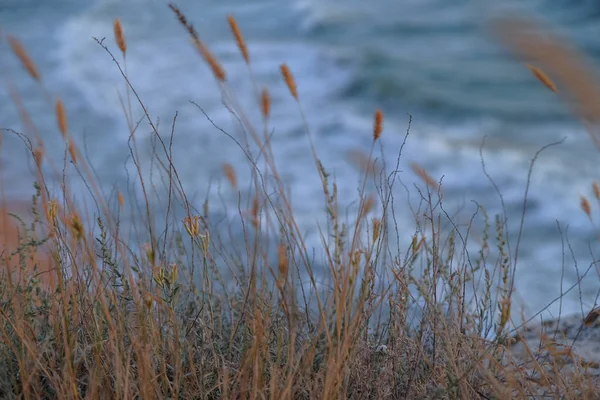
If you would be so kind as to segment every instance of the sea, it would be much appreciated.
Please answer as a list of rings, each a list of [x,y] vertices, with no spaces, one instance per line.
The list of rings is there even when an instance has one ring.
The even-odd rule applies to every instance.
[[[501,2],[473,0],[179,0],[175,3],[185,14],[203,40],[227,70],[227,87],[260,123],[251,76],[228,28],[227,15],[234,14],[247,41],[255,83],[270,90],[272,102],[272,147],[281,174],[289,188],[297,220],[310,246],[319,247],[319,227],[327,226],[322,188],[309,146],[303,117],[280,76],[279,65],[286,62],[295,76],[301,105],[320,159],[337,183],[341,209],[353,206],[361,186],[362,175],[349,154],[370,152],[375,109],[384,111],[384,132],[374,154],[394,168],[401,147],[394,197],[402,248],[408,246],[415,230],[415,211],[426,186],[410,165],[419,165],[436,181],[442,180],[444,210],[465,224],[484,206],[492,223],[490,236],[494,238],[494,216],[505,211],[513,258],[521,224],[526,188],[529,184],[515,279],[518,300],[530,317],[546,306],[549,313],[587,313],[595,304],[600,287],[598,269],[593,262],[599,249],[600,204],[593,199],[592,181],[600,179],[599,154],[581,123],[570,113],[568,108],[492,35],[489,22],[503,13],[533,17],[546,23],[586,54],[593,65],[600,60],[600,3],[589,0],[505,0]],[[117,191],[139,199],[130,186],[137,178],[129,157],[129,131],[122,104],[127,104],[126,86],[115,63],[95,39],[102,42],[122,61],[113,33],[114,18],[120,18],[127,42],[126,73],[162,134],[168,138],[177,112],[172,152],[179,175],[191,202],[200,209],[208,197],[214,210],[234,218],[238,213],[238,195],[229,186],[221,168],[224,162],[233,166],[243,186],[250,181],[250,167],[242,149],[207,120],[200,107],[215,124],[235,134],[239,130],[208,67],[194,49],[187,34],[163,0],[1,0],[0,7],[1,52],[0,128],[26,131],[10,93],[17,91],[44,141],[47,157],[61,169],[66,148],[58,130],[52,101],[58,95],[65,103],[70,129],[107,196],[114,199]],[[0,168],[5,196],[17,199],[32,196],[32,167],[22,140],[4,131],[0,151]],[[42,87],[28,76],[10,50],[6,35],[18,37],[43,75]],[[151,164],[152,130],[135,106],[136,138],[144,165]],[[85,197],[88,189],[72,167],[66,174],[73,179],[73,194]],[[580,195],[589,197],[592,207],[592,220],[580,209]],[[542,147],[555,143],[539,154],[529,175],[532,159]],[[490,259],[499,256],[492,241]],[[144,179],[152,179],[150,168],[144,168]],[[151,201],[164,206],[165,196]],[[481,210],[474,219],[482,228]]]

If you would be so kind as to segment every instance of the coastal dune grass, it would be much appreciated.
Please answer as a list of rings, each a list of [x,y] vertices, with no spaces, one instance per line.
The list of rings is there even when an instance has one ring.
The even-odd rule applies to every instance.
[[[384,112],[373,109],[372,146],[354,157],[362,172],[355,216],[346,219],[338,194],[338,184],[321,160],[302,108],[302,99],[291,68],[285,62],[278,67],[302,121],[314,164],[315,184],[322,188],[327,224],[319,227],[321,261],[316,261],[294,215],[291,197],[280,175],[270,139],[272,104],[268,88],[261,87],[252,74],[251,49],[233,15],[226,19],[253,81],[256,110],[243,110],[228,83],[226,71],[181,9],[171,2],[169,7],[196,50],[209,66],[241,134],[239,140],[213,122],[216,129],[245,153],[253,189],[246,197],[234,166],[226,162],[220,166],[231,190],[248,200],[238,204],[235,220],[244,232],[243,244],[232,240],[232,235],[215,228],[210,202],[195,204],[188,198],[178,173],[172,145],[177,126],[177,115],[164,134],[156,124],[127,74],[127,27],[115,18],[113,39],[120,54],[113,53],[108,41],[96,40],[122,76],[126,91],[122,104],[130,136],[128,145],[137,176],[135,187],[141,198],[120,191],[108,197],[69,130],[68,110],[63,101],[47,95],[48,106],[55,111],[58,130],[65,145],[64,165],[55,165],[45,155],[43,139],[15,91],[13,98],[23,120],[24,133],[5,128],[1,134],[21,137],[37,169],[32,202],[4,203],[0,212],[0,397],[10,399],[101,399],[314,399],[423,399],[598,398],[599,382],[588,362],[568,351],[561,353],[550,343],[544,346],[551,356],[540,360],[539,351],[522,340],[523,318],[512,304],[519,243],[509,243],[506,215],[489,216],[484,206],[479,206],[465,230],[444,207],[443,184],[416,163],[410,166],[425,184],[424,189],[414,188],[421,202],[413,212],[416,229],[408,231],[397,223],[395,189],[400,184],[402,147],[396,160],[387,160],[379,153],[386,137]],[[595,120],[590,108],[600,97],[574,80],[569,71],[590,71],[570,49],[568,63],[561,60],[567,49],[544,40],[548,51],[532,52],[539,42],[504,21],[496,28],[521,55],[534,58],[526,65],[541,82],[555,93],[571,92],[570,103],[589,123]],[[166,183],[160,187],[148,179],[136,140],[136,122],[141,119],[151,128],[154,142],[153,167]],[[28,74],[43,88],[44,81],[33,60],[15,37],[6,38]],[[75,194],[65,177],[66,169],[76,170],[94,200],[92,208]],[[581,197],[582,210],[593,220],[593,210],[587,197]],[[166,201],[166,210],[154,209],[157,191]],[[259,112],[263,126],[251,124],[251,112]],[[600,188],[593,182],[593,194],[600,207]],[[511,348],[517,341],[525,344],[519,355]],[[125,221],[131,221],[137,236],[128,234]],[[592,310],[585,322],[594,324],[596,312]],[[198,116],[209,118],[197,104]],[[411,136],[409,119],[405,142]],[[61,182],[57,190],[49,182]]]

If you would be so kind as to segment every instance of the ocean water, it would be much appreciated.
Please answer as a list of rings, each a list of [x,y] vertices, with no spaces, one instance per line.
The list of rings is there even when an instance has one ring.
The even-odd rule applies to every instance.
[[[525,13],[547,20],[597,62],[600,58],[600,4],[584,0],[553,0],[486,2],[462,0],[268,0],[214,2],[207,0],[179,0],[177,4],[226,67],[229,84],[250,109],[253,88],[247,70],[228,29],[226,14],[234,13],[247,39],[257,80],[270,89],[273,103],[274,153],[292,193],[296,215],[310,243],[318,245],[317,221],[324,221],[322,194],[299,113],[279,75],[279,63],[286,62],[294,72],[303,106],[321,161],[336,176],[342,202],[356,199],[360,176],[348,161],[348,151],[370,149],[373,111],[380,106],[385,114],[384,157],[394,163],[412,115],[411,133],[400,160],[400,178],[411,194],[397,185],[397,217],[409,240],[415,226],[409,205],[418,201],[415,185],[423,189],[423,183],[409,168],[416,161],[436,179],[443,179],[445,208],[458,214],[463,223],[476,211],[476,203],[484,205],[491,216],[502,211],[499,196],[483,172],[480,154],[482,143],[486,167],[503,195],[512,240],[518,231],[529,164],[538,148],[563,139],[563,143],[540,154],[533,171],[516,280],[518,292],[530,315],[559,296],[561,285],[566,290],[589,267],[598,248],[596,230],[579,207],[579,194],[591,195],[591,181],[600,179],[599,156],[586,132],[560,101],[493,40],[486,27],[490,17],[505,11]],[[119,98],[126,89],[115,65],[93,38],[103,39],[117,55],[112,28],[114,17],[121,18],[128,44],[127,70],[133,84],[163,134],[168,134],[175,112],[179,112],[173,150],[182,183],[198,208],[209,190],[211,201],[235,205],[237,197],[223,182],[221,163],[232,163],[243,183],[250,173],[243,153],[232,141],[216,131],[189,99],[200,105],[223,128],[234,127],[211,73],[194,51],[187,36],[164,1],[150,0],[56,0],[52,2],[10,0],[0,3],[0,29],[20,38],[43,74],[46,90],[64,98],[71,129],[109,195],[116,188],[128,194],[128,180],[135,178],[127,159],[128,130]],[[24,129],[10,97],[9,85],[14,85],[37,124],[50,157],[60,164],[64,150],[53,114],[39,87],[21,70],[5,42],[0,44],[0,68],[3,72],[3,89],[0,93],[0,128]],[[0,163],[6,194],[15,198],[31,195],[31,165],[26,164],[24,146],[12,135],[4,135]],[[582,283],[563,300],[563,313],[594,307],[599,279],[594,267]],[[135,135],[142,149],[149,149],[152,133],[144,120]],[[75,192],[87,191],[81,183]],[[238,211],[223,207],[222,213]]]

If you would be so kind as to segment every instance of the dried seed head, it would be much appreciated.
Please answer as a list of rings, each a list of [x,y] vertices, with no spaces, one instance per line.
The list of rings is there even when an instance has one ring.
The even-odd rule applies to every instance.
[[[582,194],[580,202],[580,206],[581,208],[588,217],[589,218],[591,219],[591,207],[588,199],[584,196]]]
[[[123,193],[119,191],[118,196],[118,202],[121,209],[122,211],[124,208],[124,198]]]
[[[12,49],[15,54],[19,59],[32,78],[37,81],[41,81],[41,77],[35,65],[21,44],[15,37],[9,36],[8,40]]]
[[[366,201],[365,200],[363,211],[363,215],[365,215],[369,213],[372,210],[375,203],[375,199],[373,195],[374,194],[370,194]]]
[[[268,90],[266,88],[262,90],[261,98],[262,108],[262,112],[265,119],[268,119],[270,112],[270,98]]]
[[[79,216],[76,212],[73,212],[70,218],[69,225],[71,232],[75,239],[79,241],[80,240],[84,237],[84,229],[83,224],[80,217]]]
[[[258,195],[255,195],[253,199],[252,207],[251,211],[252,223],[255,229],[258,229],[259,225],[259,216],[260,204],[259,200]]]
[[[123,32],[122,26],[119,18],[116,18],[114,22],[114,33],[117,44],[119,48],[125,56],[126,52],[126,43]]]
[[[280,69],[285,81],[292,96],[298,101],[298,97],[296,84],[292,74],[289,68],[286,64],[281,64]]]
[[[234,189],[237,189],[237,177],[233,168],[230,164],[226,163],[222,165],[224,172],[228,180]]]
[[[223,82],[226,80],[226,75],[224,70],[218,60],[199,39],[195,37],[192,38],[195,47],[205,60],[211,69],[215,77],[218,81]]]
[[[377,140],[380,136],[382,132],[383,128],[383,115],[382,111],[379,109],[375,111],[374,128],[374,132],[373,134],[374,140]]]
[[[73,140],[74,139],[69,139],[69,151],[71,158],[74,163],[77,163],[77,153],[75,144]]]
[[[238,47],[246,63],[246,64],[250,64],[249,55],[243,36],[235,19],[232,14],[227,17],[232,32],[235,38]]]
[[[225,72],[218,61],[201,41],[193,25],[188,22],[184,14],[172,3],[170,3],[169,7],[175,14],[180,22],[191,36],[193,44],[211,68],[217,80],[222,82],[226,80],[226,76]]]
[[[186,216],[183,221],[184,226],[188,234],[193,238],[200,236],[200,217],[198,216]]]
[[[288,265],[287,250],[285,245],[281,244],[280,245],[278,251],[278,263],[279,275],[279,279],[285,279],[286,276],[287,278],[288,269]]]
[[[56,100],[55,110],[56,114],[60,131],[64,139],[66,139],[68,131],[66,114],[63,103],[61,99]]]
[[[598,307],[591,310],[584,320],[584,322],[585,326],[589,326],[593,325],[596,320],[600,317],[600,307]]]
[[[411,163],[410,165],[413,172],[423,180],[427,185],[436,190],[438,190],[439,189],[439,185],[437,181],[436,181],[428,174],[426,170],[415,163]]]
[[[372,238],[373,242],[375,243],[378,239],[381,233],[381,228],[382,222],[381,224],[381,219],[375,218],[374,218],[372,222],[373,227]]]
[[[550,73],[561,85],[562,98],[583,121],[595,145],[600,150],[600,135],[596,129],[600,119],[600,84],[593,68],[583,55],[571,45],[547,29],[543,28],[532,20],[523,18],[508,17],[496,20],[493,27],[498,37],[512,50],[520,57],[534,62]]]
[[[379,163],[375,160],[371,159],[369,154],[367,154],[360,150],[351,150],[347,152],[347,157],[348,161],[352,163],[362,171],[363,171],[370,175],[374,173],[375,171],[379,171],[381,167]]]
[[[147,292],[144,296],[144,302],[146,307],[149,308],[151,307],[153,303],[153,299],[151,295],[148,293]]]
[[[539,80],[549,89],[555,93],[557,93],[557,89],[555,84],[554,83],[548,76],[544,71],[539,68],[529,64],[527,64],[527,66],[535,77]]]
[[[43,145],[39,144],[33,151],[34,160],[38,168],[40,168],[43,160],[44,154],[44,150]]]
[[[48,214],[47,218],[52,224],[56,219],[58,215],[58,202],[56,199],[52,199],[49,201],[48,210]]]
[[[593,191],[594,195],[596,199],[600,201],[600,185],[597,180],[592,183]]]

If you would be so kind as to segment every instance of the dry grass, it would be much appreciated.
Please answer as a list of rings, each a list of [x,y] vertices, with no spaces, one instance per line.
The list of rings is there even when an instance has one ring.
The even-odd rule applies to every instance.
[[[206,202],[199,212],[188,199],[179,178],[168,139],[159,133],[123,69],[108,47],[99,42],[115,63],[152,129],[157,144],[153,162],[166,183],[168,204],[163,223],[156,221],[149,199],[158,189],[138,170],[143,167],[135,146],[130,148],[147,208],[128,207],[120,191],[114,205],[101,195],[85,160],[72,137],[65,143],[72,160],[96,198],[95,218],[76,205],[66,179],[60,208],[40,170],[30,225],[21,225],[1,209],[2,279],[0,283],[0,397],[29,399],[74,398],[313,399],[364,398],[421,399],[597,398],[598,383],[582,368],[564,369],[564,359],[575,357],[545,342],[545,360],[515,332],[519,322],[512,309],[514,266],[503,216],[490,222],[484,207],[479,208],[483,233],[477,254],[467,251],[467,236],[444,211],[439,184],[416,164],[412,167],[428,185],[414,213],[417,232],[406,232],[396,225],[394,188],[400,169],[387,170],[385,160],[374,163],[375,144],[385,141],[382,111],[375,112],[371,151],[356,157],[363,175],[357,214],[347,221],[341,215],[337,184],[319,159],[301,108],[295,81],[286,63],[279,68],[305,122],[329,224],[320,231],[324,263],[317,265],[294,216],[291,200],[279,174],[266,133],[263,140],[237,103],[230,106],[244,130],[262,151],[263,168],[249,151],[253,189],[247,210],[240,203],[237,220],[244,228],[245,242],[240,246],[216,228]],[[188,32],[222,88],[228,90],[225,73],[180,9],[171,4],[172,11]],[[143,241],[128,242],[119,224],[121,215],[129,213],[137,228],[146,231]],[[266,89],[256,95],[257,105],[268,133],[271,103]],[[236,21],[230,16],[229,23],[246,64],[251,58]],[[67,118],[61,101],[54,103],[61,134],[67,138]],[[237,195],[242,195],[232,165],[223,164],[223,172]],[[41,145],[28,147],[39,168],[47,163]],[[122,25],[116,19],[114,28],[119,50],[126,51]],[[22,47],[12,47],[32,76],[36,77]],[[536,58],[551,71],[552,58],[545,53]],[[516,339],[525,347],[518,355],[510,349]],[[392,246],[404,238],[413,238],[405,249]],[[533,71],[546,86],[552,81]],[[367,194],[367,180],[377,189]],[[593,216],[588,200],[583,211]],[[130,104],[125,116],[132,121]]]

